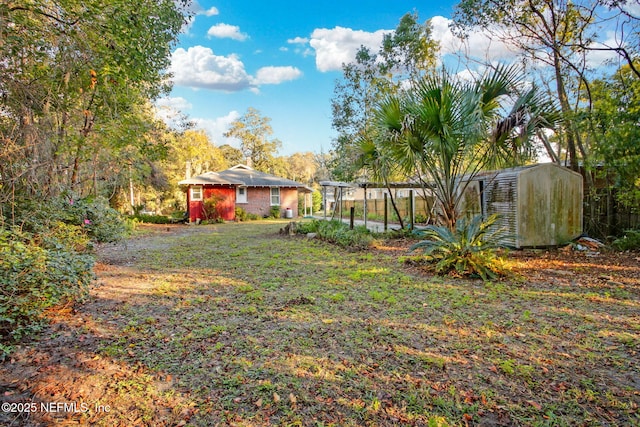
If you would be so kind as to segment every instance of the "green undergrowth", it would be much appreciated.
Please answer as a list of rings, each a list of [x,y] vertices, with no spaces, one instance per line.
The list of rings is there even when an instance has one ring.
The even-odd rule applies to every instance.
[[[315,219],[310,221],[300,223],[296,231],[301,234],[315,233],[318,238],[345,248],[360,250],[370,247],[374,241],[374,237],[366,227],[362,226],[356,226],[352,229],[345,223],[339,220],[319,220]]]
[[[44,311],[58,305],[71,303],[84,297],[93,278],[94,255],[93,250],[96,243],[117,242],[129,232],[127,225],[118,212],[108,207],[105,200],[90,198],[78,199],[70,194],[54,199],[36,202],[32,200],[16,201],[13,207],[0,203],[0,358],[5,358],[15,342],[40,330],[44,323]]]

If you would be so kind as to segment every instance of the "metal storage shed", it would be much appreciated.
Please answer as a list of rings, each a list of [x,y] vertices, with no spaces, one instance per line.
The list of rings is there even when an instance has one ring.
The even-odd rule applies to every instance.
[[[548,163],[514,168],[491,172],[483,172],[473,178],[466,189],[462,205],[462,212],[468,214],[477,214],[482,213],[485,217],[495,213],[502,214],[496,227],[504,227],[506,232],[500,243],[506,246],[518,248],[554,246],[568,242],[582,235],[583,201],[583,180],[580,174],[552,163]]]

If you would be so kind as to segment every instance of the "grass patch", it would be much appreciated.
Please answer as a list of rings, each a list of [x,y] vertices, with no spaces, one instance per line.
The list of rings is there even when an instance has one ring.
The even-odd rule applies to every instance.
[[[145,375],[113,379],[113,394],[135,396],[140,405],[131,409],[116,399],[116,407],[102,418],[103,426],[137,419],[122,415],[132,409],[142,423],[161,425],[163,416],[183,425],[277,426],[296,425],[338,426],[563,425],[638,425],[638,364],[640,284],[626,282],[624,300],[588,297],[587,284],[572,287],[561,281],[543,282],[462,280],[418,274],[398,260],[399,252],[375,250],[356,252],[317,240],[284,238],[277,234],[284,221],[199,226],[187,235],[145,236],[151,244],[157,238],[158,248],[150,246],[124,270],[102,272],[102,296],[82,312],[86,333],[98,336],[96,352]],[[180,396],[174,419],[151,404],[160,393],[167,402]]]

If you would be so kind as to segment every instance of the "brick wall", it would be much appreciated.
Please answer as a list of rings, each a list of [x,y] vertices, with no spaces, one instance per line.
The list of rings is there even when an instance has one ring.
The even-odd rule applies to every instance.
[[[247,190],[247,203],[237,203],[237,206],[243,208],[246,212],[262,216],[267,216],[270,214],[271,202],[271,193],[269,187],[249,187]],[[297,189],[293,188],[280,188],[280,202],[281,216],[284,217],[286,208],[292,208],[294,218],[298,216],[298,200]]]

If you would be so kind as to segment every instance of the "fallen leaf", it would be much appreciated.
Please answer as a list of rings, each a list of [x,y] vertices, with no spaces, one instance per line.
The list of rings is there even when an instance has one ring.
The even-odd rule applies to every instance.
[[[292,393],[290,393],[289,396],[289,400],[291,403],[291,404],[295,405],[297,403],[297,399],[295,395]]]
[[[263,403],[263,401],[261,397],[255,404],[256,406],[261,407],[262,407]]]
[[[537,410],[541,410],[542,409],[541,405],[534,401],[533,401],[530,400],[526,402],[529,404]]]
[[[273,399],[275,403],[279,403],[281,400],[280,396],[276,393],[274,391],[273,395]]]

